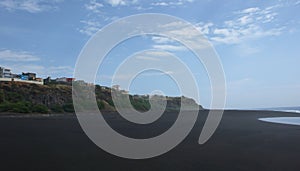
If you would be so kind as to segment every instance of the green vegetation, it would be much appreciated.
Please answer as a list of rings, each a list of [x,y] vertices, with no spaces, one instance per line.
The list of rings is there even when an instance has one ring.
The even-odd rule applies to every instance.
[[[59,105],[55,104],[55,105],[50,106],[50,111],[52,111],[54,113],[63,113],[64,111],[63,107]]]
[[[16,102],[8,102],[6,101],[0,104],[0,112],[5,112],[22,113],[49,113],[49,111],[47,107],[41,104],[35,105],[34,105],[29,102],[24,101]]]
[[[44,105],[40,104],[36,105],[35,104],[32,108],[32,112],[35,113],[49,113],[49,109]]]
[[[98,108],[101,110],[105,108],[105,105],[103,101],[101,100],[99,101],[97,101]]]
[[[149,104],[149,99],[147,98],[135,98],[131,96],[130,97],[130,101],[132,105],[136,110],[141,111],[148,111],[151,107],[150,102]]]
[[[59,85],[52,85],[46,86],[31,84],[22,83],[6,82],[0,82],[0,112],[19,113],[55,113],[74,112],[73,104],[69,102],[72,101],[71,96],[71,86]]]
[[[66,103],[68,104],[64,104],[62,107],[65,112],[73,113],[74,112],[74,108],[72,103]]]
[[[72,85],[67,85],[58,84],[40,85],[30,84],[14,82],[0,82],[0,112],[25,113],[74,113],[74,107],[72,101]],[[115,105],[112,99],[111,94],[112,89],[97,85],[95,87],[95,92],[98,108],[105,111],[115,111]],[[149,96],[129,95],[123,91],[119,91],[116,95],[122,98],[128,98],[128,95],[132,106],[139,111],[148,111],[151,107],[149,100]],[[172,111],[181,109],[180,108],[181,97],[167,97],[167,111]],[[80,108],[87,109],[94,103],[92,102],[85,102],[87,103],[81,104]],[[197,105],[193,99],[185,98],[184,97],[184,101],[193,106]],[[121,106],[128,107],[126,103],[120,104]],[[94,87],[87,87],[83,86],[83,88],[92,88]],[[79,85],[83,83],[78,83]]]

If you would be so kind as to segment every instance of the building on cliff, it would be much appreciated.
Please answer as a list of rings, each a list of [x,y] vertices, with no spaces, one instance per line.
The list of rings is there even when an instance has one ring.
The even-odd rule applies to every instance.
[[[10,69],[4,67],[0,67],[0,81],[5,82],[21,82],[33,84],[38,84],[43,85],[43,79],[39,78],[36,78],[36,74],[34,73],[23,73],[19,75],[17,74],[13,74]]]
[[[4,67],[0,67],[0,78],[12,78],[12,76],[11,69],[6,68]]]

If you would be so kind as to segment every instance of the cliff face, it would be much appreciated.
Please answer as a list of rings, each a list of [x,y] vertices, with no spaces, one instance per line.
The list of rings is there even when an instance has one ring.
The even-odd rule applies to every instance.
[[[28,113],[32,112],[41,113],[53,113],[70,112],[74,112],[72,101],[72,86],[68,85],[55,84],[49,85],[42,85],[30,84],[14,82],[0,82],[0,112],[15,112]],[[115,111],[115,110],[111,95],[111,89],[107,87],[96,85],[95,90],[96,97],[99,109],[109,111]],[[142,111],[148,110],[151,106],[149,102],[149,97],[145,96],[129,95],[131,102],[135,109]],[[167,97],[167,111],[180,110],[181,99],[180,97]],[[183,101],[192,111],[193,107],[198,106],[193,99],[187,98],[183,98]],[[200,105],[198,109],[203,109]]]
[[[22,83],[14,82],[16,83],[10,82],[1,82],[0,85],[0,102],[8,101],[9,102],[27,101],[32,103],[33,104],[41,104],[46,106],[49,107],[53,105],[63,105],[67,103],[71,103],[72,101],[72,88],[71,86],[63,85],[42,85],[30,84]],[[1,96],[2,93],[2,98]]]

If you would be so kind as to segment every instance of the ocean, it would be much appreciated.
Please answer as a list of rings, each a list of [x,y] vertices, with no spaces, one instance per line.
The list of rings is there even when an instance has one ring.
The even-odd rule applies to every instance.
[[[263,108],[258,110],[263,110],[278,111],[282,112],[295,113],[299,113],[300,115],[300,108],[299,106],[297,107],[282,107],[268,108]]]
[[[258,120],[266,122],[276,123],[281,124],[295,125],[300,126],[300,117],[287,117],[283,116],[281,117],[277,117],[259,118]],[[277,111],[281,112],[292,113],[296,113],[300,114],[300,107],[276,107],[278,108],[273,108],[261,109],[264,110]]]

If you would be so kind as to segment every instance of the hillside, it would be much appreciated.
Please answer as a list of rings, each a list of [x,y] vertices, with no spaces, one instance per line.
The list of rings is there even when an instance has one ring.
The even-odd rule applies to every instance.
[[[72,100],[72,86],[70,85],[55,84],[47,85],[42,85],[30,84],[14,82],[0,82],[0,112],[25,113],[73,113],[74,111]],[[110,88],[96,85],[95,90],[96,97],[99,109],[106,111],[116,111],[112,100],[111,93],[112,90]],[[135,109],[142,111],[147,111],[151,107],[149,101],[149,96],[129,95],[131,102]],[[181,97],[167,97],[167,111],[176,111],[180,109]],[[187,103],[191,106],[197,105],[193,99],[183,98]],[[202,109],[201,105],[199,109]]]

